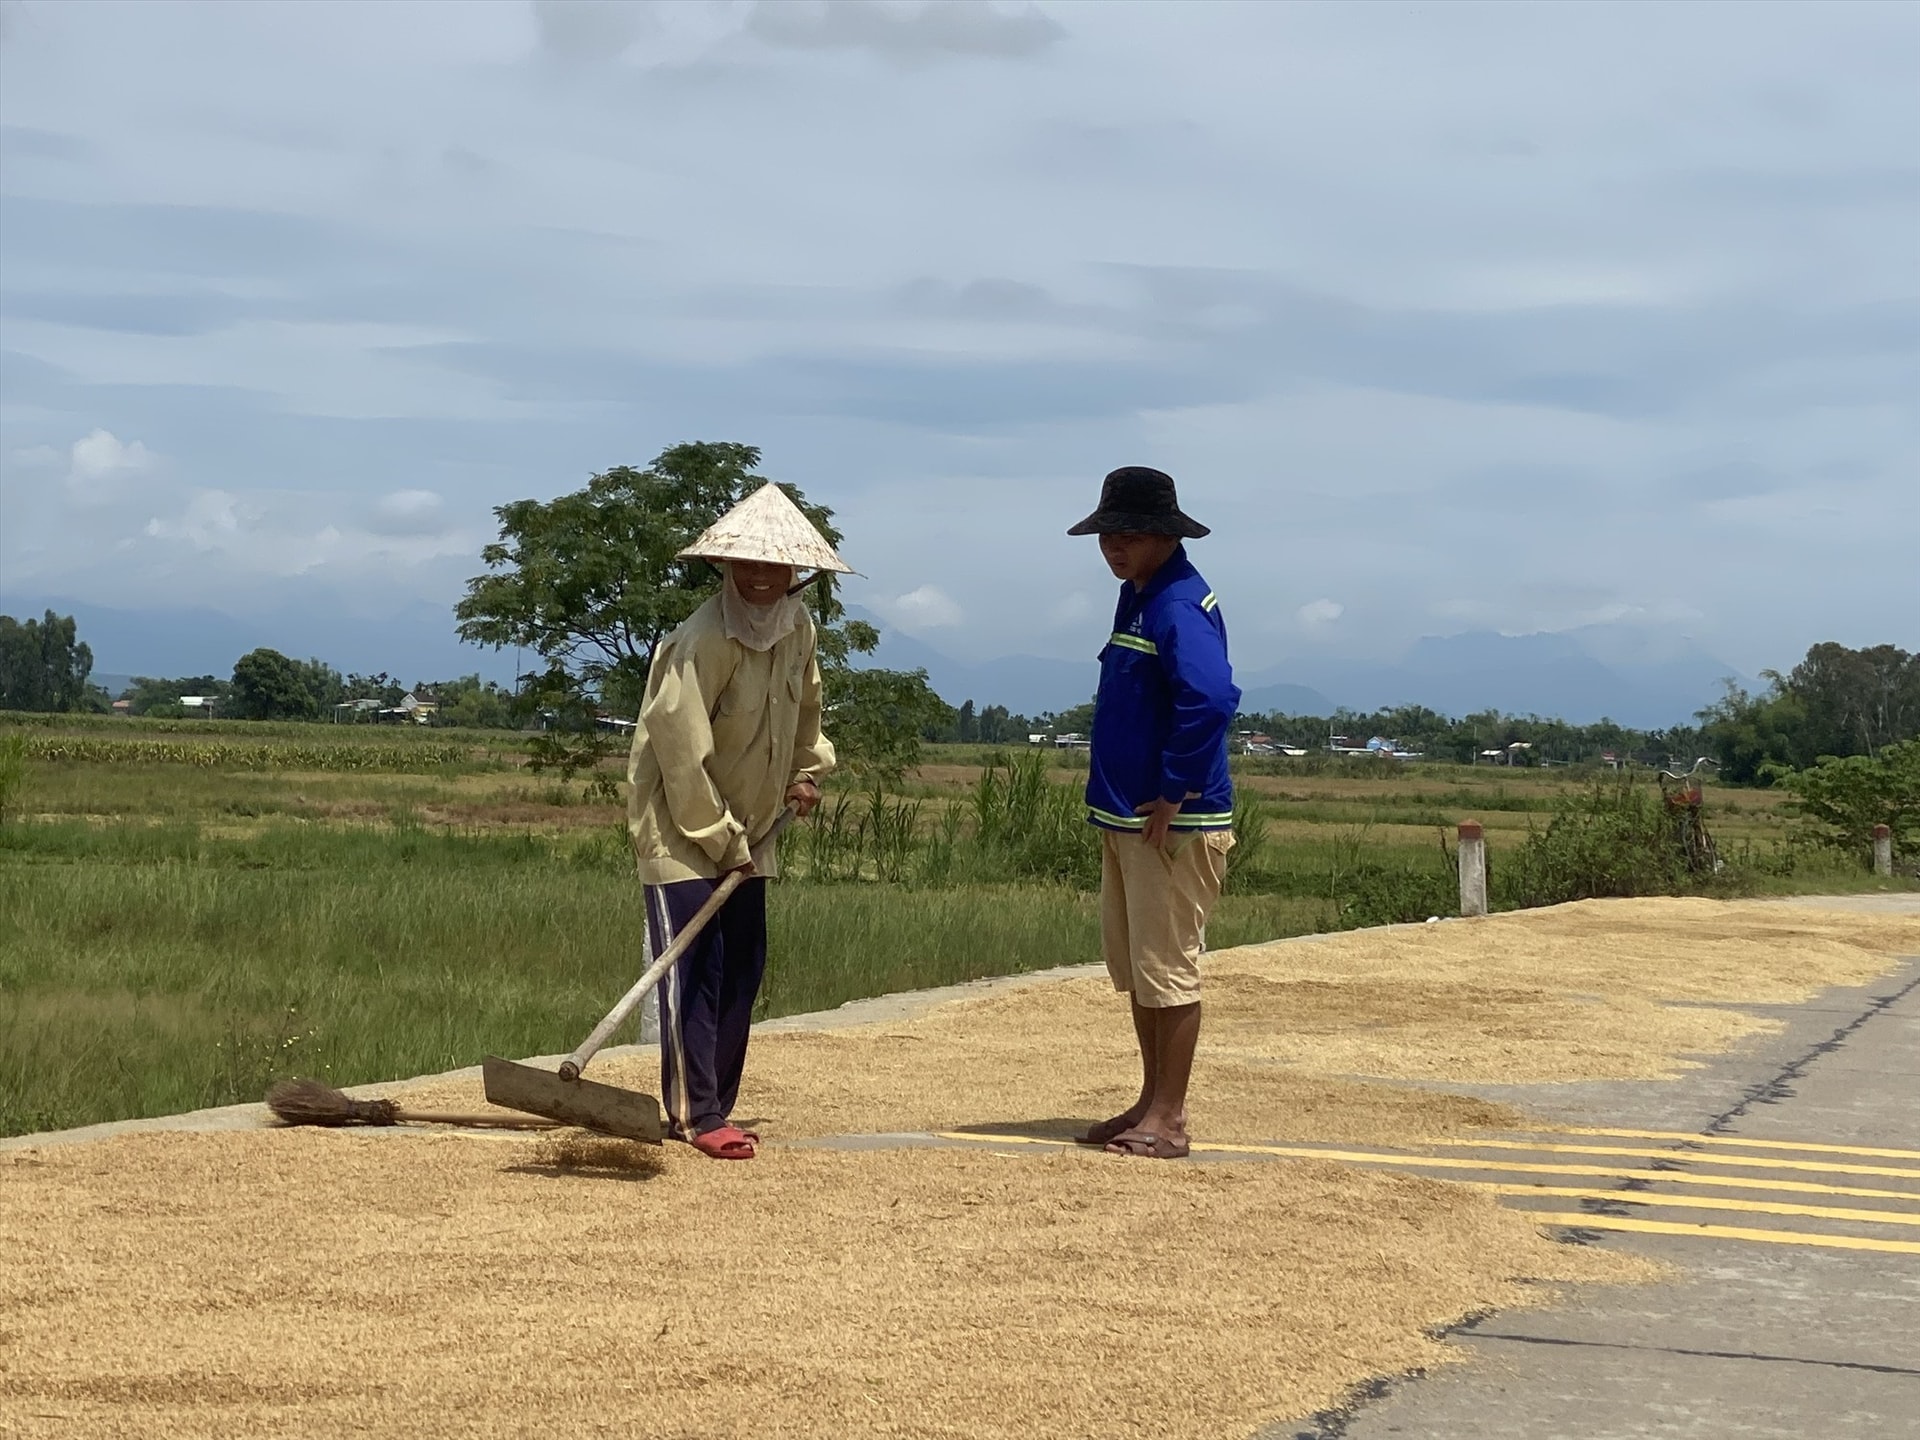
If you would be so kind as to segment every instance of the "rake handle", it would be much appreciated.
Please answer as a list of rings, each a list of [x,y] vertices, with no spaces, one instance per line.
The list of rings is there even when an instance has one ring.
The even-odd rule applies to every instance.
[[[558,1073],[563,1080],[578,1080],[584,1067],[699,936],[703,929],[749,877],[738,870],[728,873],[670,945],[648,968],[575,1051],[560,1065]],[[778,817],[760,844],[776,838],[797,813],[791,804]]]

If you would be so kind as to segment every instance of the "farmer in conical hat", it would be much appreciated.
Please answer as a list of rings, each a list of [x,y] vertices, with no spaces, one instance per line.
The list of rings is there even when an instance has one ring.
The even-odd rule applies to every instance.
[[[819,782],[835,765],[834,749],[821,732],[821,687],[813,623],[799,594],[803,572],[851,572],[794,503],[770,482],[718,520],[679,556],[710,560],[722,571],[722,587],[656,647],[628,764],[630,833],[647,893],[649,950],[659,956],[729,872],[748,876],[660,985],[663,1095],[671,1134],[717,1159],[752,1159],[758,1137],[729,1123],[744,1067],[751,1016],[766,961],[766,878],[778,872],[774,845],[756,849],[789,803],[803,816],[819,803]]]

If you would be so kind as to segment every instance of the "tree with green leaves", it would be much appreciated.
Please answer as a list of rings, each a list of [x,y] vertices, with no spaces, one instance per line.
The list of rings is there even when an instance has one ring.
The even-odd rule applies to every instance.
[[[317,703],[308,683],[308,668],[277,651],[262,647],[247,653],[236,662],[231,682],[231,696],[235,711],[242,718],[264,720],[311,718],[316,712]]]
[[[10,616],[0,614],[0,708],[28,711],[55,712],[96,709],[101,692],[87,683],[94,659],[89,645],[78,640],[75,618],[58,615],[49,608],[41,620],[28,619],[23,623]]]
[[[1003,705],[988,705],[979,712],[977,723],[979,740],[988,744],[1025,743],[1031,728],[1025,716],[1013,715]]]
[[[1072,734],[1087,736],[1092,732],[1095,702],[1090,700],[1084,703],[1056,713],[1051,716],[1049,726],[1057,735]]]
[[[121,698],[127,698],[132,715],[176,718],[186,713],[179,703],[183,696],[212,697],[224,707],[230,698],[231,688],[229,680],[207,675],[176,678],[137,676]]]
[[[382,708],[390,709],[398,706],[407,691],[398,680],[383,671],[373,674],[348,674],[342,684],[343,700],[373,700]]]
[[[1770,689],[1756,696],[1731,683],[1724,698],[1701,713],[1705,738],[1722,767],[1723,779],[1764,784],[1791,770],[1805,770],[1823,757],[1873,756],[1888,745],[1920,736],[1920,657],[1889,644],[1855,650],[1829,641],[1811,647],[1803,660],[1787,673],[1764,671]]]
[[[677,554],[726,511],[764,484],[758,448],[742,444],[693,442],[669,447],[642,470],[623,465],[591,477],[584,489],[548,501],[522,500],[495,508],[502,537],[481,551],[490,573],[472,578],[455,611],[461,638],[483,645],[526,647],[541,658],[553,689],[585,691],[622,715],[637,711],[654,647],[718,588],[718,571],[706,561],[677,559]],[[856,620],[835,631],[843,612],[830,574],[809,589],[809,603],[821,632],[821,661],[844,660],[849,650],[870,651],[878,642],[878,632]],[[842,539],[826,507],[809,504],[796,486],[781,487],[832,544]]]
[[[534,759],[568,774],[591,763],[603,746],[594,727],[600,710],[627,717],[638,713],[653,652],[661,641],[719,588],[720,572],[707,561],[676,558],[715,520],[764,484],[758,448],[738,443],[689,442],[667,448],[644,468],[621,466],[592,476],[584,488],[547,501],[521,500],[495,508],[501,538],[481,551],[489,571],[471,579],[455,612],[461,637],[476,644],[530,648],[544,667],[529,686],[529,701],[556,729],[585,738],[572,745],[549,739],[538,744]],[[850,657],[874,651],[880,634],[864,621],[847,620],[830,573],[808,587],[807,600],[816,627],[830,733],[854,769],[873,764],[894,772],[917,759],[921,718],[937,702],[923,673],[853,669]],[[796,486],[780,487],[832,544],[841,542],[829,508],[809,502]],[[899,739],[889,727],[912,719],[912,731]]]
[[[493,728],[512,728],[517,724],[512,693],[491,680],[484,680],[477,674],[470,674],[456,679],[418,688],[428,689],[437,697],[439,706],[435,719],[436,723],[457,726]]]
[[[1815,836],[1826,843],[1849,851],[1864,863],[1869,855],[1874,826],[1889,825],[1897,854],[1911,856],[1920,845],[1920,738],[1883,745],[1876,755],[1827,756],[1807,768],[1780,776],[1779,784],[1795,796],[1793,808],[1811,822]]]
[[[1802,661],[1782,680],[1782,686],[1799,700],[1805,716],[1804,746],[1816,755],[1873,755],[1886,745],[1920,733],[1920,658],[1890,644],[1855,650],[1830,641],[1812,646]]]

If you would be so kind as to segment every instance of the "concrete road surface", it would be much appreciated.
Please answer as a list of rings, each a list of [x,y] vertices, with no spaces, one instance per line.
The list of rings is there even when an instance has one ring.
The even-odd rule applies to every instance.
[[[1787,1030],[1674,1082],[1478,1088],[1573,1125],[1777,1142],[1780,1147],[1641,1139],[1650,1154],[1671,1146],[1671,1159],[1645,1162],[1662,1167],[1626,1182],[1529,1175],[1530,1183],[1614,1187],[1635,1197],[1730,1202],[1749,1209],[1697,1209],[1522,1195],[1511,1202],[1545,1211],[1585,1210],[1672,1226],[1687,1233],[1585,1231],[1591,1242],[1653,1255],[1677,1267],[1674,1284],[1581,1291],[1553,1308],[1488,1316],[1449,1334],[1468,1363],[1383,1384],[1336,1412],[1264,1430],[1259,1440],[1489,1440],[1641,1440],[1854,1440],[1920,1438],[1920,1210],[1920,962],[1860,990],[1828,992],[1811,1005],[1777,1008]],[[1556,1137],[1611,1146],[1634,1145],[1631,1137]],[[1905,1215],[1905,1221],[1837,1218],[1835,1213]],[[1709,1183],[1661,1181],[1660,1174],[1701,1177]]]

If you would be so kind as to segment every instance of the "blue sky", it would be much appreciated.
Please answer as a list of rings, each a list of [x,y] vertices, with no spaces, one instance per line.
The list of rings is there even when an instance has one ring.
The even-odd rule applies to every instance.
[[[0,28],[0,595],[244,616],[340,616],[342,647],[375,650],[384,618],[450,607],[507,499],[550,496],[684,439],[739,439],[841,516],[856,602],[952,655],[1089,655],[1112,597],[1091,542],[1065,538],[1114,464],[1160,464],[1215,533],[1194,554],[1227,602],[1240,663],[1396,655],[1423,634],[1589,628],[1698,644],[1750,674],[1821,641],[1920,643],[1920,16],[1910,5],[525,4],[79,5],[6,0]],[[406,668],[405,657],[351,653],[342,668]]]

